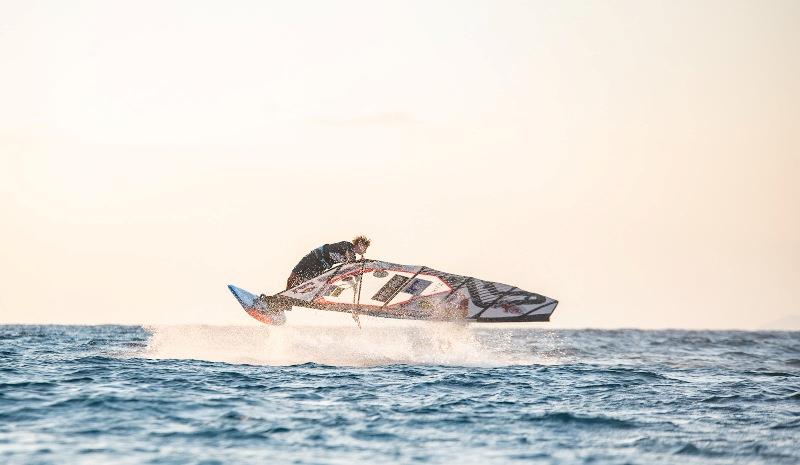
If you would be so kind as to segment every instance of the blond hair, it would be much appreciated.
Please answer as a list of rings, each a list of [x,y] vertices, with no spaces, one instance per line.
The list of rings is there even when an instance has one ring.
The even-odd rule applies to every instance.
[[[364,245],[365,247],[369,247],[371,243],[370,239],[363,235],[358,235],[351,241],[354,246],[359,244],[360,243]]]

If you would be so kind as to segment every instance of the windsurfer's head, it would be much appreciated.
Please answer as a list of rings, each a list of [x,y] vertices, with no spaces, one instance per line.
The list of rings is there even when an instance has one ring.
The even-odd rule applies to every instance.
[[[371,243],[370,239],[362,235],[360,235],[355,237],[352,241],[353,246],[353,250],[356,254],[363,255]]]

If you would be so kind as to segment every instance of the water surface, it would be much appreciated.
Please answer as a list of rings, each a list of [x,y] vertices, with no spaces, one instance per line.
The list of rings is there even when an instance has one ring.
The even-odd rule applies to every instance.
[[[523,463],[561,464],[582,463],[727,463],[800,464],[800,332],[616,331],[528,329],[519,330],[439,325],[411,328],[318,328],[67,326],[0,326],[0,464],[225,464],[270,463],[317,464],[390,463],[452,464]]]

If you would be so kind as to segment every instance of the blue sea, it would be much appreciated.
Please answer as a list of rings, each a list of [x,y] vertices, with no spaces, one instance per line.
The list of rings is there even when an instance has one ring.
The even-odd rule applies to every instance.
[[[732,464],[800,464],[800,332],[586,330],[516,329],[435,324],[410,327],[278,327],[0,326],[0,464],[507,464]]]

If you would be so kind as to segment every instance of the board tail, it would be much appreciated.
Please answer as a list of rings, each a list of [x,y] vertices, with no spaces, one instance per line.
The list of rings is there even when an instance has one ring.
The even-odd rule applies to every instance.
[[[283,309],[271,309],[264,300],[253,294],[243,289],[233,285],[228,285],[229,289],[246,312],[253,318],[263,323],[271,325],[281,325],[285,323],[286,319]]]

